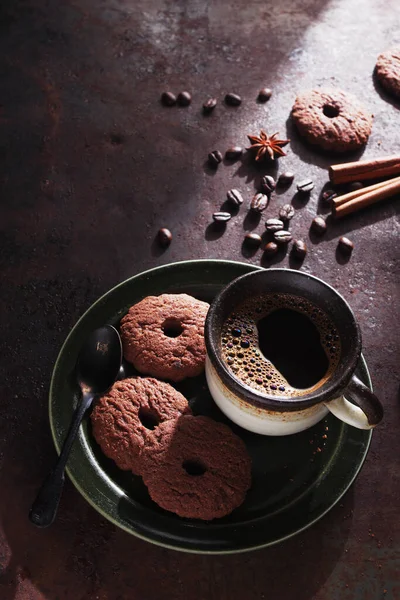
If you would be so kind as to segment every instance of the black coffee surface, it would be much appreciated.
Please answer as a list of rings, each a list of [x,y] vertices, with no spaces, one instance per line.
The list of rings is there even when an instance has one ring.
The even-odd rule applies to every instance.
[[[324,377],[329,367],[329,361],[321,342],[320,333],[316,325],[305,315],[299,312],[285,308],[281,308],[274,311],[258,321],[257,325],[259,342],[259,347],[262,353],[276,368],[291,386],[295,388],[308,388],[314,386]]]
[[[230,373],[240,382],[256,391],[284,398],[299,397],[317,389],[327,381],[339,363],[341,349],[340,338],[336,327],[326,313],[308,300],[291,294],[266,294],[249,298],[233,310],[224,323],[221,333],[221,357]]]

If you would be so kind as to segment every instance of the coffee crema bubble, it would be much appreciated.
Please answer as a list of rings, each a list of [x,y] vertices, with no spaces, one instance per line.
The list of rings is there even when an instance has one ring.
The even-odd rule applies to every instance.
[[[283,397],[301,397],[319,388],[327,381],[338,366],[341,352],[340,338],[337,329],[329,317],[320,308],[304,298],[288,294],[270,293],[248,299],[234,309],[223,325],[221,335],[221,356],[231,374],[240,382],[261,393]]]

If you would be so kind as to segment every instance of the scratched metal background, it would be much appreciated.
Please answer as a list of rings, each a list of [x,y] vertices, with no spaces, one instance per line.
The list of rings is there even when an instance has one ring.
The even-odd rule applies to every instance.
[[[372,73],[377,54],[393,42],[400,43],[400,6],[398,0],[213,0],[2,0],[0,11],[0,258],[1,264],[0,321],[0,600],[231,600],[275,598],[285,600],[399,600],[400,592],[399,234],[399,197],[333,224],[321,241],[308,239],[309,223],[318,210],[318,192],[326,181],[327,159],[304,147],[293,132],[287,118],[297,91],[313,86],[334,85],[357,94],[376,116],[365,158],[399,152],[400,107],[374,84]],[[56,524],[43,532],[28,524],[27,513],[36,489],[55,458],[47,418],[47,393],[51,369],[62,342],[77,318],[97,297],[119,281],[148,267],[187,258],[218,257],[289,266],[289,255],[263,262],[260,254],[242,257],[243,230],[253,227],[243,207],[222,236],[210,226],[210,215],[222,204],[227,189],[238,186],[249,200],[261,172],[245,164],[223,165],[213,174],[203,165],[208,151],[246,143],[246,133],[256,133],[261,127],[292,136],[292,145],[280,168],[293,170],[298,178],[312,176],[318,187],[307,204],[299,206],[291,229],[311,247],[302,269],[333,283],[350,302],[360,322],[364,338],[364,350],[377,392],[385,404],[386,418],[374,435],[371,451],[360,477],[340,505],[314,527],[280,546],[244,555],[215,557],[185,555],[148,545],[115,528],[89,507],[68,482]],[[210,118],[201,116],[201,103],[212,94],[221,99],[228,90],[242,94],[243,106],[233,110],[219,104]],[[162,108],[158,98],[164,89],[192,91],[194,103],[188,108]],[[338,260],[335,252],[338,235],[349,234],[356,248],[349,262]],[[160,226],[169,226],[175,236],[171,247],[162,254],[152,240]],[[275,91],[268,105],[255,104],[257,90],[267,84]],[[275,207],[292,198],[293,190],[275,198]],[[267,214],[276,216],[273,204]]]

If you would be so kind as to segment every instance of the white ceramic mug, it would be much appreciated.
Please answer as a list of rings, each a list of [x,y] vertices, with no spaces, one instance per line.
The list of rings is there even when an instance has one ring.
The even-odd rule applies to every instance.
[[[309,428],[331,412],[342,421],[361,429],[370,429],[379,423],[383,416],[383,409],[379,400],[354,374],[361,352],[361,334],[353,313],[347,303],[333,288],[316,277],[289,269],[270,269],[249,273],[233,281],[220,292],[212,303],[206,320],[205,337],[207,350],[206,371],[207,383],[215,402],[226,416],[245,429],[261,434],[276,436],[293,434]],[[247,385],[230,371],[222,358],[221,335],[223,325],[236,306],[247,299],[265,293],[291,294],[308,300],[323,310],[336,326],[341,340],[341,352],[338,366],[320,387],[297,397],[270,395]]]

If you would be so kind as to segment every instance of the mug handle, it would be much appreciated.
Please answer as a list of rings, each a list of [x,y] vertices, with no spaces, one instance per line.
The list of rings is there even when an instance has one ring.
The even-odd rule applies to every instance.
[[[383,407],[376,395],[372,393],[368,387],[357,377],[353,375],[345,391],[345,395],[349,397],[354,403],[349,402],[343,395],[325,404],[329,411],[341,420],[348,424],[360,429],[371,429],[377,425],[383,418]]]

